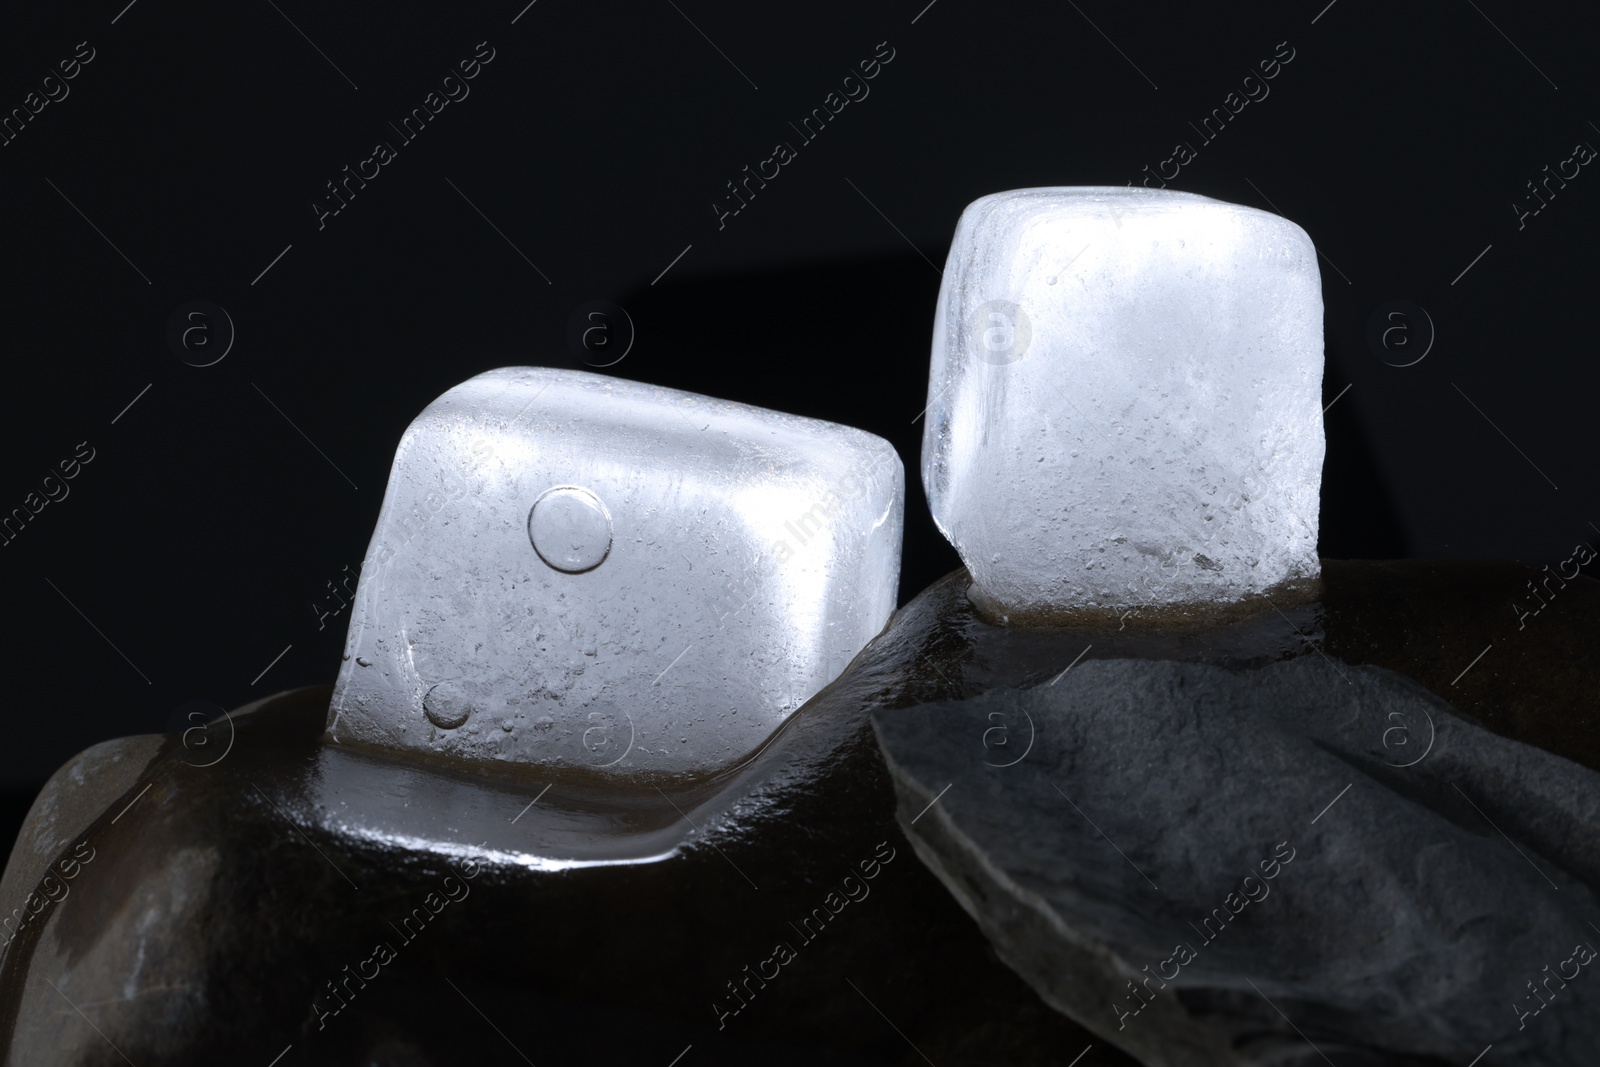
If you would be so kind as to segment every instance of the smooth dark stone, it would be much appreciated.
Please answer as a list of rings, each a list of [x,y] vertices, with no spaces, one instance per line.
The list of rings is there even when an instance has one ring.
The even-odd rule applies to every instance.
[[[915,703],[909,682],[922,635],[910,611],[746,764],[711,778],[643,781],[626,794],[594,777],[526,777],[452,765],[427,766],[330,743],[320,736],[330,689],[297,690],[235,715],[232,750],[212,767],[225,742],[220,723],[201,752],[170,737],[127,784],[103,771],[77,782],[71,764],[45,789],[35,813],[69,810],[74,791],[88,790],[98,814],[80,828],[24,831],[57,864],[78,849],[90,857],[56,880],[69,890],[23,928],[0,966],[0,1036],[13,1064],[182,1064],[244,1063],[327,1064],[659,1063],[702,1064],[897,1064],[1064,1063],[1094,1041],[1087,1032],[1043,1003],[995,954],[948,893],[914,857],[894,821],[894,795],[866,717],[871,708]],[[440,910],[425,925],[401,926],[432,894]],[[326,986],[353,975],[342,1011]],[[1132,1063],[1100,1047],[1095,1064]],[[380,942],[391,946],[392,963],[373,955]],[[129,760],[148,739],[125,739]],[[122,785],[110,801],[94,785]],[[777,963],[779,942],[795,954]]]
[[[1403,669],[1509,736],[1533,735],[1593,766],[1599,753],[1592,708],[1554,724],[1542,709],[1571,707],[1600,683],[1590,654],[1554,669],[1558,648],[1583,647],[1597,586],[1576,582],[1511,642],[1493,631],[1524,577],[1513,565],[1326,564],[1324,603],[1186,635],[994,628],[977,619],[957,571],[908,604],[840,679],[806,705],[745,764],[706,778],[641,780],[625,795],[591,777],[528,775],[513,767],[426,765],[333,744],[322,738],[327,688],[281,695],[208,730],[204,748],[137,737],[107,744],[64,767],[39,796],[0,885],[3,913],[38,907],[0,962],[0,1044],[17,1064],[255,1062],[346,1064],[616,1062],[667,1063],[692,1043],[679,1067],[708,1063],[1006,1063],[1067,1063],[1093,1043],[1080,1067],[1134,1063],[1051,1008],[1004,964],[950,894],[914,857],[896,821],[896,796],[867,717],[1007,687],[1043,684],[1080,655],[1192,660],[1248,668],[1313,653],[1316,639],[1331,655]],[[738,1013],[727,983],[762,965],[804,919],[885,844],[896,857],[810,941]],[[384,939],[397,951],[336,1016],[326,984],[361,966]],[[412,941],[393,928],[451,877],[471,895],[445,905]],[[1449,681],[1492,638],[1497,645],[1451,690]],[[465,882],[446,865],[475,857],[483,869]],[[577,857],[597,865],[551,869]]]

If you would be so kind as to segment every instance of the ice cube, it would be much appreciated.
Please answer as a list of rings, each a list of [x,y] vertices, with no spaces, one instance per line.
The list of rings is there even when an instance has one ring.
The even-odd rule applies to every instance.
[[[834,678],[885,624],[896,602],[905,472],[888,442],[853,428],[585,372],[521,367],[486,372],[446,392],[414,421],[402,437],[356,594],[328,725],[336,739],[485,760],[629,771],[692,772],[718,768],[753,751],[789,714]]]
[[[974,576],[973,600],[996,616],[1021,620],[1159,608],[1235,605],[1257,594],[1306,592],[1321,573],[1316,549],[1323,434],[1320,399],[1323,358],[1322,303],[1315,249],[1303,229],[1277,215],[1188,193],[1125,187],[1019,189],[984,197],[965,209],[952,243],[937,306],[921,472],[934,519]]]

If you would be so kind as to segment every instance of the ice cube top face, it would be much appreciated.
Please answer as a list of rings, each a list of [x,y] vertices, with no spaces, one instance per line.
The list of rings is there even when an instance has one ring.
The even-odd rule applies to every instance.
[[[521,367],[488,371],[448,391],[412,422],[399,445],[376,529],[362,568],[329,720],[334,739],[463,757],[604,771],[702,772],[725,766],[754,751],[787,716],[834,678],[886,623],[895,605],[902,535],[904,471],[892,445],[847,427],[583,372]]]
[[[1321,405],[1323,342],[1321,289],[1315,249],[1303,229],[1277,215],[1182,192],[1120,187],[1020,189],[984,197],[965,209],[952,244],[937,305],[921,472],[933,515],[974,576],[974,599],[1000,614],[1043,615],[1231,603],[1278,588],[1305,588],[1321,573],[1316,551],[1323,436]]]

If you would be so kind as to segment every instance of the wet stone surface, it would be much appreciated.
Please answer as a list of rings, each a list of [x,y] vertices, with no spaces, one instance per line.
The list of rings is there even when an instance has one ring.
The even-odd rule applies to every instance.
[[[1403,672],[1499,734],[1538,744],[1593,768],[1600,756],[1591,624],[1600,612],[1595,583],[1575,583],[1521,631],[1507,604],[1533,572],[1513,565],[1326,563],[1323,603],[1173,637],[1139,630],[1000,629],[978,619],[958,571],[907,605],[836,681],[793,715],[751,759],[713,774],[616,776],[394,756],[324,738],[329,689],[301,690],[237,712],[226,758],[188,752],[178,740],[126,739],[115,788],[71,799],[102,780],[68,764],[44,791],[7,870],[56,871],[80,852],[66,895],[7,878],[5,910],[42,902],[0,960],[0,1041],[14,1064],[93,1064],[131,1062],[181,1065],[248,1062],[291,1064],[648,1063],[716,1064],[1066,1064],[1092,1044],[1080,1067],[1137,1062],[1047,1003],[1000,935],[991,940],[910,844],[963,804],[955,786],[924,816],[898,796],[870,721],[936,722],[951,702],[1008,690],[1063,691],[1113,658],[1168,672],[1180,661],[1224,670],[1303,672],[1308,685],[1325,666],[1313,643],[1350,670],[1363,662]],[[1322,844],[1345,839],[1333,820],[1361,814],[1375,782],[1448,780],[1444,756],[1469,729],[1452,719],[1429,754],[1411,769],[1351,768],[1338,785],[1362,778],[1306,835],[1269,833],[1220,814],[1197,841],[1258,868],[1284,839],[1299,852],[1236,921],[1248,924],[1293,901]],[[1532,859],[1576,900],[1595,876],[1572,860],[1585,838],[1577,831]],[[1018,759],[1026,734],[984,714],[970,754],[995,765]],[[1468,864],[1499,839],[1459,800],[1442,828]],[[1405,731],[1364,738],[1364,758],[1406,763],[1426,744],[1426,725],[1408,720]],[[1221,767],[1197,747],[1164,769],[1168,795]],[[1583,991],[1587,970],[1527,1027],[1563,1027]],[[1081,880],[1137,877],[1114,852],[1084,867]],[[1476,800],[1510,796],[1510,781],[1479,782],[1453,779]],[[1319,804],[1279,797],[1280,817],[1307,822]],[[1550,828],[1504,824],[1498,807],[1484,811],[1524,843]],[[1060,780],[1062,789],[1116,839],[1109,818]],[[1016,778],[1048,749],[1036,748],[1015,767],[981,771]],[[1147,783],[1107,806],[1142,811]],[[1416,799],[1417,817],[1443,818],[1443,801]],[[1540,963],[1560,968],[1573,946],[1554,944]],[[1239,1012],[1248,985],[1225,996],[1218,1011]],[[1059,796],[1058,830],[1083,819]],[[1297,1021],[1298,1002],[1256,984]],[[1183,826],[1184,811],[1159,811],[1155,826]],[[1204,907],[1223,905],[1233,884],[1218,884]],[[1356,937],[1309,924],[1299,936]],[[1130,734],[1128,759],[1157,740]],[[1489,642],[1494,646],[1452,687],[1451,682]],[[1399,681],[1411,709],[1425,699]],[[1126,765],[1130,779],[1164,770]],[[1143,908],[1136,884],[1121,903]],[[1496,975],[1503,985],[1543,975]],[[1076,846],[1105,848],[1091,832]],[[1129,1027],[1156,1021],[1149,1007]]]
[[[916,860],[895,822],[894,794],[866,717],[872,707],[915,704],[922,629],[893,627],[749,761],[715,775],[642,777],[623,785],[610,776],[415,762],[320,737],[330,690],[297,690],[236,718],[233,752],[213,768],[192,767],[175,737],[94,820],[69,836],[97,850],[66,896],[19,935],[0,967],[0,1032],[13,1062],[43,1065],[123,1062],[61,999],[68,995],[133,1062],[175,1065],[251,1062],[290,1064],[367,1065],[669,1062],[692,1044],[686,1064],[891,1064],[923,1062],[910,1042],[940,1064],[1053,1064],[1090,1046],[1094,1037],[1046,1004],[1004,964],[934,876]],[[1113,1052],[1096,1062],[1132,1064]]]

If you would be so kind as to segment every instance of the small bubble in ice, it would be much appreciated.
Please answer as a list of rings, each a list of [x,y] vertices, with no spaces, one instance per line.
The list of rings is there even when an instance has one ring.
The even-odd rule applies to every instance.
[[[462,686],[453,682],[443,682],[433,686],[424,697],[424,714],[433,725],[441,729],[454,729],[466,723],[470,714],[470,705],[468,695]],[[475,727],[468,732],[476,733]]]
[[[577,486],[557,486],[541,495],[530,512],[528,521],[529,537],[539,556],[554,569],[569,573],[581,573],[599,566],[608,555],[612,544],[612,519],[605,506],[593,492]]]

